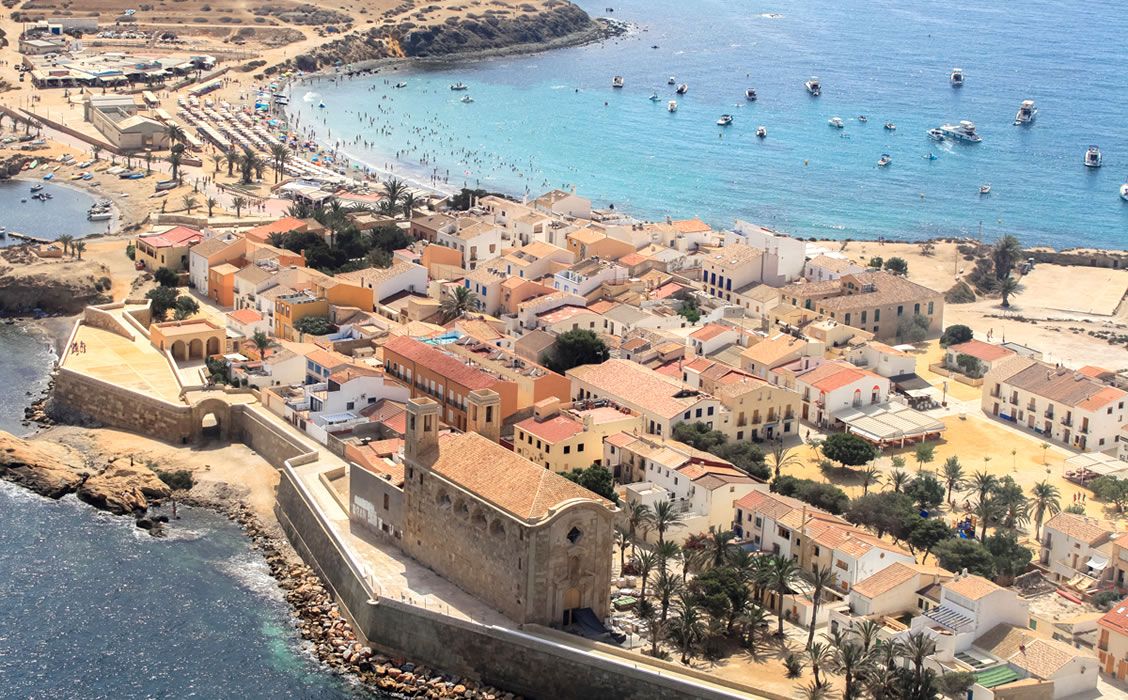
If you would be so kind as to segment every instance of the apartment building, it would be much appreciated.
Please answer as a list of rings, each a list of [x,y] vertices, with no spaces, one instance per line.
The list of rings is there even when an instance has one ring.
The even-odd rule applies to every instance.
[[[1054,515],[1042,528],[1038,564],[1057,582],[1073,582],[1080,578],[1088,583],[1105,578],[1112,555],[1113,546],[1112,541],[1118,533],[1111,523],[1082,515],[1063,512]]]
[[[553,396],[535,403],[534,416],[514,424],[513,447],[517,454],[548,469],[563,473],[586,468],[594,464],[604,464],[603,441],[608,435],[641,430],[641,417],[604,402],[597,404],[565,404]]]

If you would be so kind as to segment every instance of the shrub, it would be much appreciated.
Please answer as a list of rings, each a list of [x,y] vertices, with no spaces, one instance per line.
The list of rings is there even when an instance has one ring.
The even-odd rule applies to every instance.
[[[170,488],[174,490],[189,490],[193,488],[194,484],[194,480],[191,472],[184,470],[167,471],[163,470],[154,470],[157,476]]]
[[[971,328],[966,325],[960,324],[956,324],[946,328],[940,338],[940,345],[944,347],[961,344],[972,340],[973,336],[973,332]]]
[[[945,302],[952,304],[959,304],[972,303],[977,300],[975,293],[967,283],[963,281],[957,281],[950,289],[945,292]]]

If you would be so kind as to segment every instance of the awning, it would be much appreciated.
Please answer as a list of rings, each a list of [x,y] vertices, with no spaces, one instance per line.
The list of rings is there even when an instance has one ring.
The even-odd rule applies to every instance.
[[[1108,559],[1099,555],[1093,554],[1086,564],[1092,571],[1099,571],[1106,567],[1108,563]]]

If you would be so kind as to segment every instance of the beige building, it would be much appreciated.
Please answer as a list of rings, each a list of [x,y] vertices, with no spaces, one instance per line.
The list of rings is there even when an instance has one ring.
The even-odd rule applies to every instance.
[[[797,421],[801,403],[798,393],[755,378],[747,378],[740,381],[717,386],[715,396],[727,410],[729,419],[721,428],[729,438],[736,441],[765,439],[770,440],[792,434],[797,431],[798,425]]]
[[[845,275],[838,279],[821,282],[791,284],[780,289],[781,303],[815,311],[845,325],[872,332],[876,338],[883,341],[897,338],[903,321],[920,315],[928,321],[927,333],[931,336],[938,335],[943,327],[943,294],[895,275],[884,272],[866,272]]]
[[[91,123],[107,140],[111,145],[122,151],[161,150],[168,148],[169,143],[166,126],[155,119],[140,114],[140,107],[131,96],[116,95],[91,95],[86,98],[84,113],[85,120]]]
[[[149,329],[151,343],[162,352],[169,351],[175,361],[201,360],[226,351],[226,333],[224,329],[204,319],[166,322],[152,324]]]
[[[567,473],[575,469],[583,469],[603,462],[603,441],[605,437],[619,432],[641,430],[641,417],[611,406],[586,406],[582,403],[563,408],[558,398],[547,398],[534,405],[534,416],[514,425],[513,448],[516,453],[532,462],[559,473]]]
[[[440,405],[430,398],[413,399],[408,403],[405,452],[403,547],[409,555],[517,622],[567,627],[584,608],[603,620],[609,613],[615,508],[608,502],[553,472],[526,460],[495,442],[500,429],[500,400],[492,391],[475,391],[470,398],[470,428],[479,432],[439,435]]]

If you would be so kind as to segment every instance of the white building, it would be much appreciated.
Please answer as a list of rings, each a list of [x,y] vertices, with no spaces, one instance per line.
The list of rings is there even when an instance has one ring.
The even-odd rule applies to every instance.
[[[824,254],[820,254],[806,261],[803,275],[809,282],[820,282],[838,279],[844,275],[865,272],[866,268],[851,261],[844,257],[836,257]]]
[[[912,355],[877,341],[867,341],[848,350],[845,355],[846,360],[857,367],[869,370],[878,375],[887,378],[912,374],[916,372],[916,358]]]
[[[467,270],[474,270],[480,264],[491,260],[499,256],[503,247],[502,229],[495,224],[472,218],[462,218],[458,220],[457,227],[451,231],[440,229],[436,235],[436,243],[462,252],[462,267]]]
[[[599,289],[602,284],[624,282],[627,278],[627,272],[625,268],[610,261],[594,258],[578,262],[567,269],[556,273],[554,277],[553,286],[556,290],[586,297]]]
[[[397,402],[406,402],[410,397],[410,390],[399,383],[386,379],[382,370],[356,365],[349,365],[330,374],[325,382],[304,385],[304,399],[287,403],[284,417],[300,427],[322,444],[327,443],[327,433],[349,428],[368,421],[360,413],[361,409],[385,399]]]
[[[812,369],[796,373],[795,389],[801,398],[801,418],[821,426],[831,425],[836,414],[866,405],[887,403],[890,383],[887,378],[843,362],[828,361],[815,364]]]
[[[688,336],[687,343],[697,355],[708,356],[738,341],[740,333],[736,327],[727,325],[712,323],[697,329]]]
[[[1118,533],[1108,522],[1076,514],[1060,512],[1045,523],[1041,534],[1039,564],[1048,571],[1054,581],[1063,582],[1074,580],[1080,576],[1100,580],[1105,576],[1112,549],[1111,541]]]
[[[544,194],[533,201],[533,207],[546,214],[582,219],[590,219],[592,207],[589,199],[577,195],[573,192],[567,192],[557,189]]]
[[[783,285],[798,279],[802,274],[806,259],[806,242],[775,232],[760,226],[737,220],[733,232],[726,233],[725,246],[738,242],[763,250],[767,254],[762,274],[762,282],[774,286]]]

